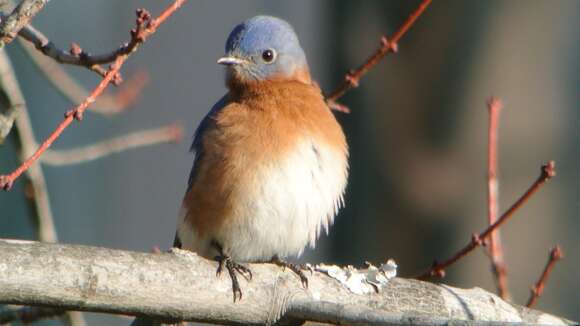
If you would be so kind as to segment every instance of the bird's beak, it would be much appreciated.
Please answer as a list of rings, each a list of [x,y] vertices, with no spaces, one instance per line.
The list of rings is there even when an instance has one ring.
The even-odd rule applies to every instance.
[[[240,58],[235,57],[231,56],[226,56],[219,58],[217,61],[218,64],[227,65],[225,66],[237,65],[241,64],[246,62],[246,61]]]

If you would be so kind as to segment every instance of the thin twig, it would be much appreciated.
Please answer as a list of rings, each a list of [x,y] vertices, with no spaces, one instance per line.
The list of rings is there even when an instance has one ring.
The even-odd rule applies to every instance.
[[[547,164],[542,166],[540,175],[537,179],[523,195],[492,225],[488,226],[485,230],[478,234],[473,234],[469,243],[450,258],[440,263],[436,261],[433,264],[431,268],[421,275],[416,276],[416,278],[423,280],[433,276],[440,277],[445,277],[445,269],[459,260],[471,252],[476,248],[483,245],[483,241],[487,240],[490,234],[510,219],[514,214],[520,208],[551,178],[556,175],[554,161],[549,161]]]
[[[62,66],[52,59],[43,55],[35,49],[33,45],[19,37],[20,42],[34,64],[53,86],[72,103],[80,103],[89,95],[89,91],[82,86],[69,74],[65,70]],[[115,94],[110,94],[105,91],[88,110],[107,116],[117,114],[123,112],[138,99],[138,96],[143,88],[149,82],[149,77],[147,73],[143,71],[139,71],[122,84]]]
[[[423,12],[425,11],[432,0],[423,0],[418,7],[407,19],[392,36],[390,39],[385,36],[381,36],[381,45],[363,64],[356,68],[347,72],[341,85],[340,85],[326,97],[327,103],[331,109],[347,113],[351,111],[346,106],[337,103],[337,100],[343,96],[347,91],[353,88],[358,87],[360,79],[372,68],[387,55],[391,52],[397,52],[399,41],[411,27]]]
[[[41,157],[41,161],[46,164],[56,166],[60,166],[69,165],[87,162],[120,152],[132,149],[164,143],[179,141],[183,135],[183,129],[177,124],[173,124],[167,126],[146,130],[131,133],[83,147],[66,150],[47,150],[45,154]]]
[[[0,42],[4,45],[10,43],[17,35],[22,28],[27,25],[34,16],[43,9],[44,6],[49,0],[22,0],[7,17],[3,17],[0,23]]]
[[[100,63],[95,63],[87,59],[92,57],[81,49],[79,45],[75,43],[73,43],[68,51],[61,50],[54,45],[46,36],[31,25],[27,25],[20,30],[18,34],[21,38],[33,44],[36,49],[45,55],[62,64],[67,64],[81,66],[85,67],[104,77],[107,71],[107,70],[100,65]]]
[[[145,39],[154,31],[156,27],[151,19],[150,13],[143,9],[137,9],[137,22],[136,27],[130,31],[131,37],[130,41],[122,45],[117,49],[104,54],[96,55],[90,54],[86,52],[77,44],[73,43],[69,51],[62,50],[57,47],[42,33],[31,26],[27,26],[19,31],[19,36],[33,44],[40,51],[60,63],[82,66],[94,71],[104,77],[108,70],[101,68],[101,64],[111,63],[121,56],[127,56],[134,52]],[[176,0],[173,6],[179,7],[186,0]],[[112,82],[116,85],[120,82],[120,77],[116,77]],[[162,14],[159,18],[161,21],[165,20]]]
[[[527,307],[531,307],[535,305],[538,299],[542,294],[546,283],[550,274],[554,268],[557,262],[563,258],[564,254],[560,246],[558,245],[550,251],[549,259],[540,277],[534,286],[531,290],[530,297],[526,305]]]
[[[497,220],[499,213],[499,206],[498,202],[499,198],[498,163],[498,140],[499,118],[503,105],[500,99],[491,96],[487,103],[489,114],[488,147],[488,183],[487,187],[488,201],[488,225],[494,224]],[[499,229],[490,234],[489,243],[489,251],[493,273],[495,278],[499,295],[503,299],[509,298],[509,292],[507,282],[507,267],[504,259],[502,243]]]
[[[162,12],[158,18],[152,20],[150,14],[142,9],[137,10],[137,27],[132,32],[132,37],[134,40],[131,52],[119,55],[109,69],[102,80],[87,98],[75,108],[67,112],[64,119],[32,155],[11,173],[7,175],[0,176],[0,187],[6,190],[10,189],[14,181],[36,161],[52,144],[74,120],[81,120],[85,111],[117,76],[120,69],[131,53],[137,49],[139,45],[155,32],[159,25],[172,15],[186,0],[175,0],[173,4],[169,6]]]
[[[0,311],[0,325],[2,325],[14,322],[26,324],[34,322],[39,320],[61,316],[65,313],[65,310],[59,308],[45,307],[24,307],[17,309],[8,309]]]

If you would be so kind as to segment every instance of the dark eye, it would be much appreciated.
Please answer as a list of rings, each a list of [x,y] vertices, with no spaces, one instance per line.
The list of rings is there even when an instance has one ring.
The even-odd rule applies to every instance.
[[[276,56],[276,55],[275,51],[271,49],[267,49],[262,52],[262,58],[266,63],[270,63],[273,62]]]

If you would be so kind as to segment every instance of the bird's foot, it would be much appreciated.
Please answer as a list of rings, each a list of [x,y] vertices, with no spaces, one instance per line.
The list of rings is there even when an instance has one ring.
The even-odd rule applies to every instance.
[[[252,274],[251,270],[247,267],[236,262],[232,261],[231,257],[222,255],[215,257],[219,264],[216,272],[216,276],[220,276],[223,271],[225,266],[227,270],[232,282],[233,298],[234,302],[242,299],[242,292],[238,282],[237,273],[241,275],[248,280],[252,280]]]
[[[313,271],[311,267],[309,265],[303,264],[296,264],[284,261],[279,258],[279,257],[276,256],[272,258],[271,263],[272,263],[279,266],[283,268],[283,269],[288,268],[294,272],[300,279],[303,287],[306,289],[308,288],[308,279],[304,273],[305,269],[306,270],[310,271],[311,276],[313,272]]]

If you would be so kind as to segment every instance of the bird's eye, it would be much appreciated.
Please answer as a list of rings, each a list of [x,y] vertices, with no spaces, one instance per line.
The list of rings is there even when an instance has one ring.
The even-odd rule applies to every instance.
[[[276,52],[272,49],[267,49],[262,52],[262,58],[266,63],[270,63],[274,61],[276,57]]]

